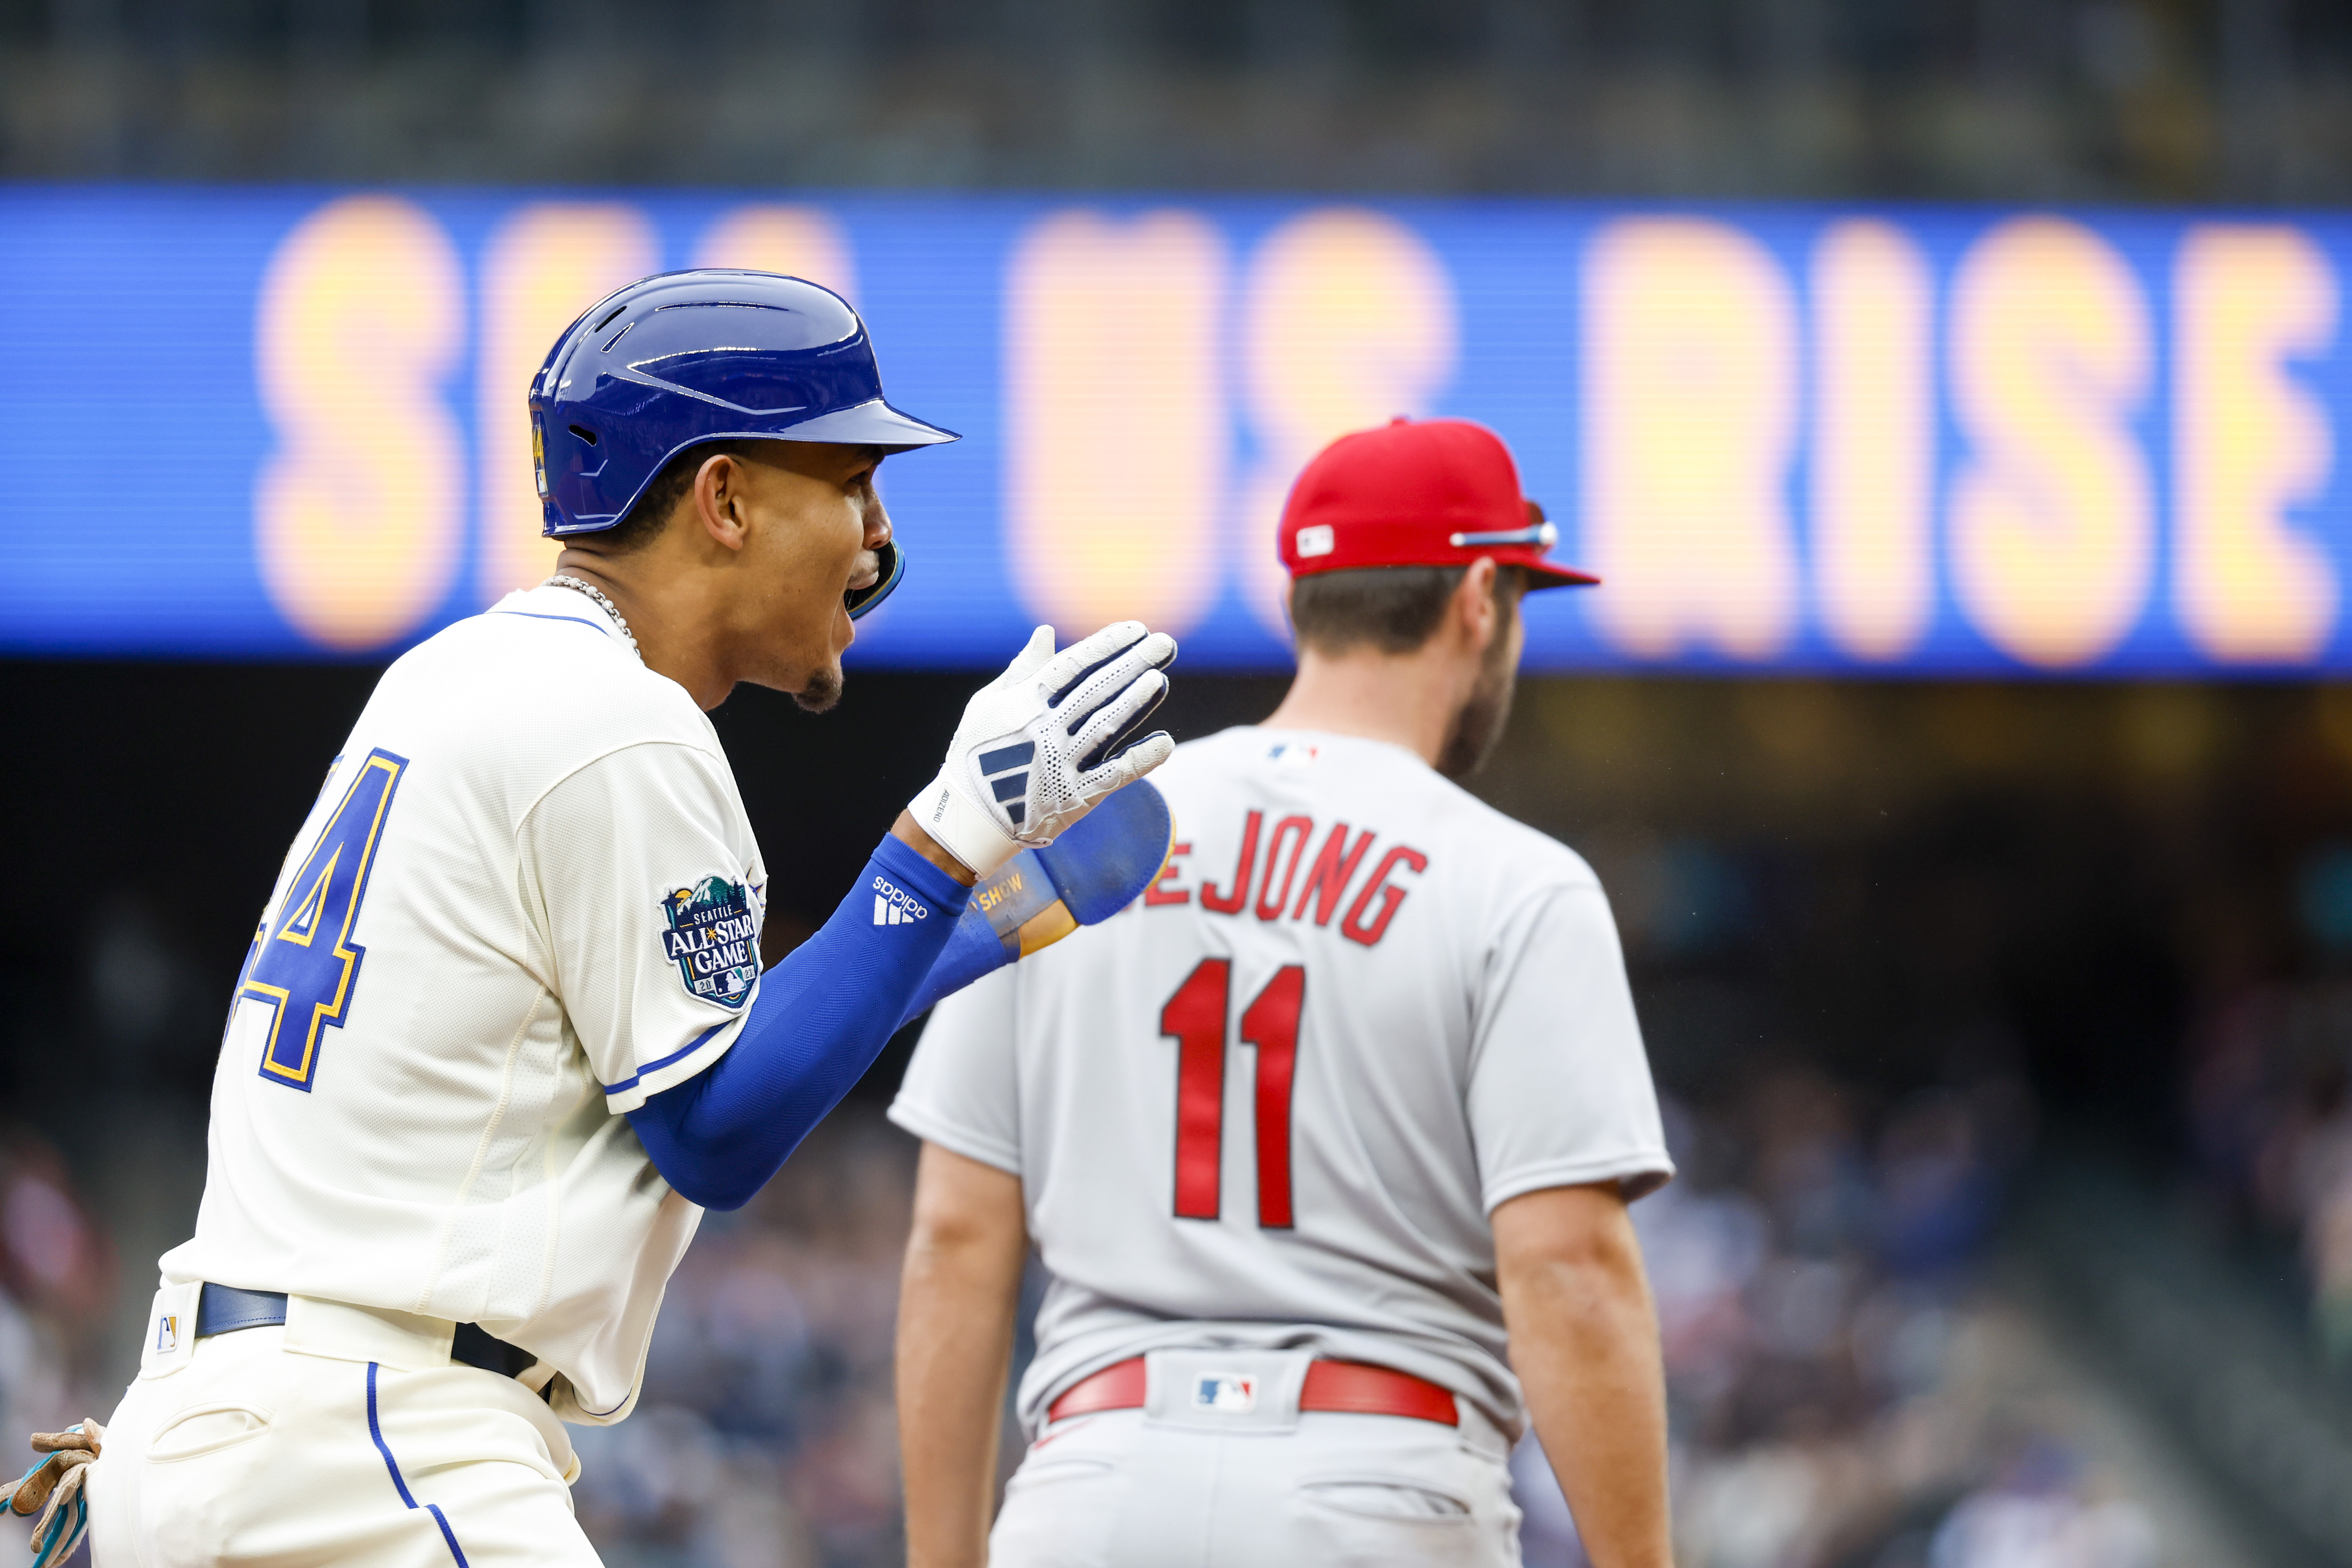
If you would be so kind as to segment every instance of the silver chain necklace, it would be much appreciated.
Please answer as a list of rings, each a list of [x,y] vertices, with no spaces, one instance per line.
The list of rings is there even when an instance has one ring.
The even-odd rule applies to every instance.
[[[557,574],[545,580],[542,585],[556,585],[578,592],[590,597],[610,616],[632,652],[643,662],[643,655],[635,638],[625,617],[610,597],[592,584],[566,574]]]

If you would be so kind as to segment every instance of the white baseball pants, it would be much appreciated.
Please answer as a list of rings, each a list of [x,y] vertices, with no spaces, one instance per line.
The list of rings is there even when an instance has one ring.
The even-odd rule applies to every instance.
[[[573,1518],[568,1483],[578,1469],[565,1429],[539,1397],[513,1379],[447,1361],[447,1338],[404,1333],[400,1315],[312,1306],[302,1326],[257,1328],[205,1338],[168,1365],[142,1370],[107,1426],[102,1455],[90,1471],[91,1548],[95,1568],[191,1568],[266,1564],[277,1568],[593,1568],[599,1561]],[[311,1349],[289,1349],[289,1331]]]
[[[1511,1498],[1507,1440],[1465,1405],[1458,1428],[1406,1417],[1297,1411],[1300,1352],[1153,1352],[1148,1407],[1081,1415],[1048,1425],[1013,1477],[991,1538],[991,1568],[1308,1568],[1385,1564],[1423,1568],[1517,1568],[1519,1511]],[[1204,1407],[1162,1392],[1197,1387],[1202,1376],[1250,1380],[1268,1397],[1248,1410]]]

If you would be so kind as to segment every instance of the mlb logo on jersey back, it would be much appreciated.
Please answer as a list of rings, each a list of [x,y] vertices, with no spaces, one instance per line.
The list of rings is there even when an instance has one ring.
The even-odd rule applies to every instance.
[[[666,957],[677,965],[689,995],[735,1009],[744,1005],[760,973],[757,924],[749,890],[742,883],[714,876],[668,893],[661,902],[667,927],[662,934]]]
[[[1275,744],[1266,754],[1267,761],[1277,766],[1293,769],[1302,769],[1312,764],[1319,755],[1319,749],[1314,745],[1297,742],[1282,742]]]
[[[1255,1409],[1257,1379],[1254,1376],[1233,1373],[1204,1373],[1196,1377],[1192,1403],[1195,1409],[1230,1415],[1248,1414]]]

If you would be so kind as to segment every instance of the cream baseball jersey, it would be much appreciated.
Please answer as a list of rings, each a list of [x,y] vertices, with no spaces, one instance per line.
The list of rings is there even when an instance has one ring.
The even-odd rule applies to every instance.
[[[646,668],[593,600],[561,587],[538,587],[448,628],[402,657],[382,677],[289,854],[240,975],[215,1073],[206,1184],[194,1238],[162,1258],[166,1283],[201,1280],[475,1322],[560,1369],[553,1404],[567,1420],[615,1421],[631,1406],[661,1294],[702,1213],[661,1180],[622,1113],[705,1068],[730,1046],[757,988],[765,871],[718,736],[683,688]]]
[[[1160,881],[1127,910],[953,996],[936,1009],[891,1112],[911,1132],[1022,1178],[1029,1226],[1052,1277],[1019,1406],[1033,1432],[1054,1395],[1092,1371],[1160,1347],[1310,1348],[1324,1355],[1394,1366],[1454,1389],[1513,1434],[1524,1419],[1508,1365],[1488,1212],[1512,1196],[1551,1186],[1615,1181],[1638,1194],[1673,1173],[1614,926],[1598,879],[1575,853],[1486,806],[1401,747],[1359,738],[1240,728],[1182,746],[1154,777],[1174,814],[1177,843]]]

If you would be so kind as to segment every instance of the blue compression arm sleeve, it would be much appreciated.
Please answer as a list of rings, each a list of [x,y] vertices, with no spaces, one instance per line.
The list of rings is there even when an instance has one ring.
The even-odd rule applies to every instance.
[[[821,930],[765,974],[735,1043],[709,1068],[626,1113],[657,1170],[674,1189],[698,1205],[721,1210],[740,1207],[771,1178],[799,1142],[871,1066],[956,927],[971,891],[903,842],[890,836],[877,847],[852,892]]]

